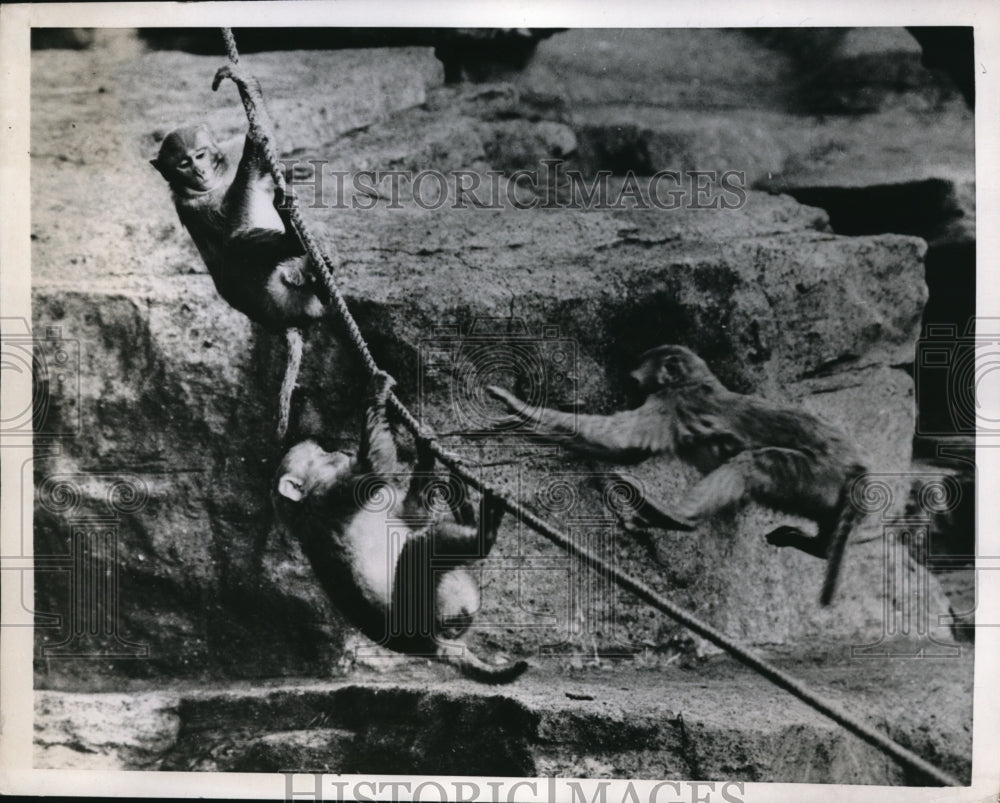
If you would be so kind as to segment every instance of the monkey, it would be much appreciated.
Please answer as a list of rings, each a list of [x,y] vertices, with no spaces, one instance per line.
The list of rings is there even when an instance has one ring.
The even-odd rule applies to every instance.
[[[327,596],[349,621],[373,641],[400,653],[422,655],[455,665],[465,675],[483,683],[510,683],[528,669],[525,661],[494,667],[471,653],[459,640],[479,606],[479,589],[465,566],[490,554],[504,510],[495,498],[485,493],[480,505],[481,531],[461,480],[452,472],[445,487],[455,521],[437,519],[428,512],[427,492],[433,477],[434,457],[426,440],[417,437],[417,460],[406,496],[400,504],[376,504],[394,498],[391,487],[398,470],[396,448],[386,417],[386,399],[393,382],[387,374],[380,374],[370,397],[358,455],[325,451],[315,440],[305,440],[292,447],[282,459],[271,490],[277,521],[297,538]]]
[[[273,333],[305,326],[325,316],[321,287],[313,278],[307,256],[287,214],[286,201],[269,172],[264,157],[267,141],[274,141],[273,126],[265,110],[258,81],[232,65],[225,65],[217,71],[212,86],[215,91],[227,77],[255,102],[258,120],[248,131],[239,163],[235,166],[204,125],[185,126],[172,131],[163,140],[157,157],[150,162],[169,184],[179,219],[194,241],[222,299]]]
[[[490,384],[485,390],[522,420],[538,425],[538,434],[565,441],[568,446],[607,460],[631,463],[657,453],[671,453],[703,474],[677,510],[667,510],[645,499],[634,510],[636,520],[664,529],[692,530],[698,521],[737,503],[753,500],[779,511],[811,518],[817,524],[816,536],[789,525],[778,527],[765,536],[772,546],[796,548],[828,561],[820,601],[823,606],[832,602],[847,539],[859,516],[850,498],[852,487],[868,471],[854,445],[842,432],[804,411],[726,389],[700,357],[681,345],[664,345],[645,352],[631,375],[646,398],[638,408],[605,416],[567,413],[528,406],[505,389]]]

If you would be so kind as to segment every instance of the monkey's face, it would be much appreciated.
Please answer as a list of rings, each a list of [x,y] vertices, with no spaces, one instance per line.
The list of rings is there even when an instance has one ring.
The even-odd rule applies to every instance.
[[[652,349],[641,356],[639,366],[631,374],[643,392],[648,393],[663,388],[676,387],[703,380],[713,376],[705,363],[696,355],[685,347],[674,345],[665,345]]]
[[[201,193],[212,190],[220,183],[225,173],[226,157],[204,126],[198,126],[178,129],[172,132],[163,140],[158,157],[150,162],[172,186]]]
[[[327,491],[336,485],[349,474],[352,468],[352,457],[344,452],[327,452],[314,441],[306,440],[292,447],[284,457],[277,473],[277,494],[293,502],[298,502],[312,495]]]

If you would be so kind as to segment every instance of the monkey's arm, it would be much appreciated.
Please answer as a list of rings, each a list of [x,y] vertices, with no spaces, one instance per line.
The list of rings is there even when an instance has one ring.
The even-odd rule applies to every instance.
[[[213,82],[213,90],[217,90],[223,79],[229,78],[236,84],[242,97],[251,101],[256,109],[255,120],[248,131],[234,179],[225,197],[225,211],[231,232],[240,233],[255,228],[283,230],[298,251],[293,256],[304,253],[293,229],[287,212],[281,209],[280,200],[275,197],[278,191],[269,170],[265,156],[267,147],[275,142],[274,127],[265,107],[257,78],[231,65],[226,65],[218,70]]]
[[[508,409],[522,420],[536,424],[538,434],[564,441],[568,446],[595,456],[619,462],[630,462],[640,460],[652,454],[674,451],[672,426],[666,411],[651,398],[640,408],[606,416],[566,413],[545,408],[529,406],[504,389],[490,385],[485,390],[492,396],[504,402]]]
[[[398,470],[396,445],[386,415],[387,397],[396,380],[382,371],[372,380],[377,384],[372,400],[367,409],[358,458],[359,468],[366,473],[373,473],[384,476],[396,474]]]
[[[223,80],[229,78],[237,87],[244,103],[248,101],[254,106],[254,121],[251,125],[251,133],[256,134],[256,139],[263,142],[272,137],[273,131],[273,123],[267,111],[259,81],[256,77],[247,72],[237,65],[227,64],[218,69],[213,79],[212,86],[213,91],[217,91]]]

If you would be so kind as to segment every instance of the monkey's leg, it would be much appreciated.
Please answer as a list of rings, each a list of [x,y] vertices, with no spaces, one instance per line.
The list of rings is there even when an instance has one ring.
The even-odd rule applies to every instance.
[[[475,511],[469,498],[469,490],[467,485],[453,470],[449,470],[447,483],[449,491],[448,496],[449,506],[453,516],[457,522],[467,527],[476,527]]]
[[[799,529],[791,526],[779,527],[767,534],[767,539],[770,544],[781,547],[792,546],[818,558],[826,558],[827,564],[820,599],[821,605],[829,605],[833,598],[848,539],[859,515],[846,494],[842,493],[836,509],[819,520],[819,528],[816,536],[811,537]]]
[[[505,508],[498,498],[487,490],[482,496],[480,502],[480,525],[482,530],[484,555],[489,553],[495,544],[498,534],[500,524],[505,512]]]
[[[669,511],[644,497],[636,507],[635,511],[642,521],[648,522],[652,526],[663,529],[687,531],[693,530],[696,526],[694,520],[682,513]]]
[[[429,441],[417,435],[415,439],[417,457],[403,504],[403,518],[419,527],[425,526],[431,521],[432,517],[429,507],[429,500],[425,498],[426,490],[432,480],[437,479],[434,471],[436,459],[429,447]]]
[[[772,507],[797,509],[820,496],[821,487],[828,482],[818,469],[815,459],[798,450],[774,447],[741,452],[700,480],[691,491],[688,501],[679,509],[683,517],[694,520],[712,515],[730,506],[751,499]],[[774,540],[783,540],[789,545],[799,546],[797,534],[802,532],[791,527],[775,530]]]
[[[811,537],[798,528],[789,526],[778,527],[765,536],[770,544],[782,547],[791,546],[816,557],[827,559],[827,568],[820,601],[825,606],[832,600],[847,540],[858,515],[850,500],[850,485],[862,467],[854,467],[846,478],[831,466],[795,450],[772,448],[749,452],[755,469],[747,489],[751,496],[759,501],[779,507],[809,507],[822,511],[815,519],[818,525],[817,536]],[[836,501],[831,505],[830,489],[836,487]]]
[[[447,566],[459,565],[487,557],[494,547],[497,537],[500,523],[504,514],[504,506],[493,494],[487,492],[482,495],[480,503],[480,521],[477,527],[472,506],[466,501],[467,509],[461,514],[468,523],[441,521],[436,522],[428,529],[428,537],[432,540],[433,546],[432,553],[435,558],[444,558]]]
[[[451,567],[474,561],[486,557],[493,543],[486,544],[481,536],[479,528],[445,520],[434,522],[426,532],[432,544],[432,554],[435,559],[445,559],[439,565],[435,565],[436,569]]]
[[[818,558],[825,558],[827,551],[827,539],[820,536],[811,536],[799,528],[789,525],[783,525],[767,533],[765,537],[768,543],[777,547],[792,547]]]
[[[769,478],[759,471],[750,452],[743,452],[706,475],[689,490],[687,500],[679,507],[678,512],[682,520],[695,521],[711,516],[748,498],[752,488],[769,485]]]

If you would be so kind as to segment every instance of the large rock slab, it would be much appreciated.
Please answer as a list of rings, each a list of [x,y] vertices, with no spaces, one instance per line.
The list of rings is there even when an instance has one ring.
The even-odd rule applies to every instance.
[[[922,67],[920,45],[904,28],[624,29],[576,29],[557,34],[539,43],[532,61],[516,81],[539,95],[568,99],[575,108],[625,103],[675,109],[764,109],[806,113],[864,113],[892,107],[925,109],[958,96],[958,88],[945,74]]]

